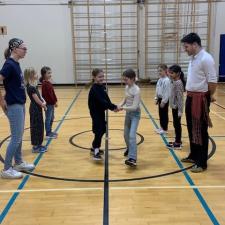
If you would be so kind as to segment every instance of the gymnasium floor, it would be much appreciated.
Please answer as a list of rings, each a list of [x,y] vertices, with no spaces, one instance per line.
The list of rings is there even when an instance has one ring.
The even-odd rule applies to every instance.
[[[24,135],[23,150],[25,161],[36,163],[36,168],[33,173],[48,177],[43,177],[24,174],[24,178],[20,180],[6,180],[0,179],[0,223],[6,225],[73,225],[151,225],[173,225],[177,224],[194,225],[225,224],[225,153],[224,149],[225,141],[225,86],[220,84],[217,91],[217,103],[211,105],[211,116],[214,127],[208,130],[212,140],[209,145],[209,150],[212,155],[208,162],[208,170],[200,174],[192,174],[189,169],[180,171],[185,168],[190,168],[191,164],[183,164],[178,160],[188,155],[188,140],[185,124],[183,127],[183,149],[179,151],[168,150],[165,145],[168,141],[173,140],[174,133],[172,123],[169,124],[169,132],[167,136],[156,135],[155,130],[159,124],[157,108],[154,104],[155,86],[141,86],[142,100],[142,116],[138,130],[138,142],[142,142],[138,145],[138,165],[136,169],[127,168],[123,154],[124,149],[123,130],[124,112],[115,113],[109,111],[109,152],[105,156],[105,162],[97,163],[93,161],[87,149],[91,146],[92,139],[91,122],[87,105],[88,89],[81,87],[75,88],[69,87],[55,89],[59,100],[59,105],[56,109],[56,116],[53,128],[60,134],[57,140],[44,141],[48,148],[48,152],[41,154],[31,154],[29,127],[28,102],[26,106],[27,110],[26,119],[26,129]],[[9,128],[7,119],[4,114],[0,112],[1,125],[0,130],[0,139],[1,145],[0,154],[4,157],[8,139],[4,140],[9,134]],[[109,95],[113,103],[119,103],[122,99],[124,92],[124,86],[109,86]],[[102,148],[105,148],[105,139],[103,139]],[[0,161],[0,170],[4,167]],[[182,119],[184,125],[185,123],[185,115]],[[170,121],[172,116],[170,111]]]

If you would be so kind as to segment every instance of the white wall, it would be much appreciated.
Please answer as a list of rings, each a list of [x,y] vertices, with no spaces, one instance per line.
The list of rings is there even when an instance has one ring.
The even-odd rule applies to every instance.
[[[22,69],[33,66],[39,71],[42,66],[46,65],[52,68],[53,74],[53,79],[55,83],[62,84],[74,83],[74,79],[72,63],[72,44],[70,14],[70,10],[67,5],[0,5],[0,26],[7,26],[7,30],[8,34],[5,36],[0,36],[0,68],[4,61],[3,53],[8,44],[8,40],[14,37],[18,37],[24,40],[28,48],[28,52],[25,58],[21,62]]]
[[[31,1],[25,0],[21,1],[15,0],[2,0],[3,2],[10,3],[58,3],[57,5],[0,5],[0,26],[7,26],[8,35],[4,36],[0,36],[0,68],[4,62],[3,53],[8,44],[8,40],[11,38],[16,37],[22,38],[26,43],[28,47],[28,53],[25,59],[21,61],[22,68],[33,66],[39,71],[42,66],[46,65],[51,67],[53,71],[53,78],[55,83],[62,84],[74,83],[72,51],[72,42],[70,14],[70,10],[67,5],[60,5],[59,3],[66,3],[68,2],[65,0],[38,1],[30,0]],[[225,33],[224,18],[225,6],[225,2],[221,2],[216,4],[214,15],[215,16],[212,20],[211,45],[210,51],[213,55],[216,63],[216,67],[218,72],[219,60],[220,38],[220,34]]]

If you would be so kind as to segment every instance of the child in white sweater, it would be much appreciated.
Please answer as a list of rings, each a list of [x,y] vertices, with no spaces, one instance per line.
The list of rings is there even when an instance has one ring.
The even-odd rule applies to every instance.
[[[159,134],[163,134],[167,132],[168,128],[168,120],[169,122],[168,113],[169,100],[170,92],[170,86],[171,82],[167,75],[167,65],[163,64],[162,64],[158,66],[158,72],[160,77],[158,81],[157,80],[156,91],[155,102],[158,106],[159,117],[160,121],[160,128],[155,131]]]
[[[125,96],[124,100],[120,103],[118,108],[126,110],[126,113],[124,127],[124,138],[126,143],[127,149],[124,153],[124,156],[128,156],[128,160],[125,160],[125,164],[134,167],[137,165],[137,150],[136,137],[136,133],[138,126],[140,118],[141,113],[140,108],[141,97],[140,96],[140,89],[135,83],[136,74],[134,70],[130,69],[127,69],[123,74],[124,81],[126,85],[125,90]]]

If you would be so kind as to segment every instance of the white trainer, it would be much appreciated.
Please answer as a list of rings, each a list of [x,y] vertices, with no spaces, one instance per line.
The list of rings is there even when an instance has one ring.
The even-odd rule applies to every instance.
[[[7,170],[2,170],[1,173],[1,177],[5,179],[19,179],[23,177],[22,173],[15,170],[11,167]]]
[[[19,164],[15,164],[13,168],[14,170],[19,171],[30,171],[34,169],[35,168],[34,164],[28,164],[27,162],[23,162]]]

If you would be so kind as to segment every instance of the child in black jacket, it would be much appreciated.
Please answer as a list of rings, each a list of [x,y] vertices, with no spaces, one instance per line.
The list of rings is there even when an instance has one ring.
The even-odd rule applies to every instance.
[[[111,102],[106,91],[106,89],[104,85],[103,84],[104,78],[104,74],[103,70],[99,69],[94,69],[92,72],[93,80],[94,82],[90,90],[88,98],[88,104],[90,113],[92,120],[92,130],[94,134],[94,139],[92,143],[91,153],[93,153],[94,154],[93,159],[96,160],[102,160],[101,153],[102,155],[103,151],[100,151],[100,149],[102,137],[106,131],[106,129],[105,110],[109,109],[110,110],[117,111],[117,106],[112,103]]]

